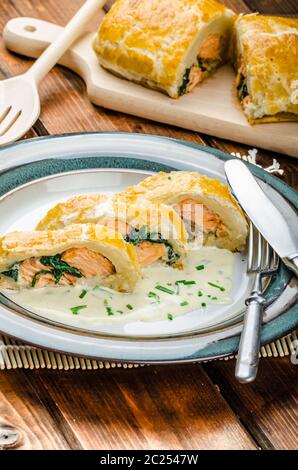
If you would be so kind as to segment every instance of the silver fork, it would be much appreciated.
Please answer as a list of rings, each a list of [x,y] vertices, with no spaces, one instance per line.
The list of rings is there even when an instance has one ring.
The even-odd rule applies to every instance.
[[[240,382],[245,383],[253,381],[256,377],[258,368],[259,356],[261,327],[265,300],[263,296],[263,278],[272,275],[277,271],[279,263],[279,258],[262,236],[254,227],[250,221],[249,234],[247,273],[255,276],[254,284],[250,295],[245,302],[247,307],[244,319],[235,371],[235,376]]]

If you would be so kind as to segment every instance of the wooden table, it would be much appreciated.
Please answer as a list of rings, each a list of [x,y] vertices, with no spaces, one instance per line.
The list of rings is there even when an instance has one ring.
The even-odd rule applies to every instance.
[[[28,449],[293,449],[298,447],[297,424],[298,420],[297,401],[298,380],[297,367],[291,365],[289,358],[271,359],[261,359],[258,378],[253,385],[239,385],[234,378],[234,361],[219,361],[201,365],[155,366],[126,369],[66,372],[41,370],[32,371],[20,370],[0,372],[0,426],[12,425],[22,432],[23,438],[18,448]],[[121,131],[151,133],[179,138],[229,151],[247,152],[247,147],[211,137],[151,122],[95,107],[88,102],[83,81],[73,73],[57,66],[41,84],[42,113],[39,120],[26,137],[81,131]],[[83,0],[0,0],[0,29],[14,16],[33,16],[64,25],[81,4]],[[298,15],[298,0],[224,0],[226,4],[241,12],[257,11],[271,14]],[[6,52],[0,40],[0,77],[4,78],[25,71],[31,62]],[[297,188],[297,161],[283,156],[276,156],[284,170],[283,180]],[[260,150],[258,159],[262,165],[271,164],[273,154]]]

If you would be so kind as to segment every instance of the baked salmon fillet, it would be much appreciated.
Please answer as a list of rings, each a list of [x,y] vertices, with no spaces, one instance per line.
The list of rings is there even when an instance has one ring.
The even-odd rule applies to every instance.
[[[106,15],[101,24],[93,44],[100,65],[117,75],[145,86],[162,91],[173,98],[177,98],[191,91],[196,85],[209,76],[223,63],[229,58],[229,42],[233,23],[236,17],[234,12],[215,0],[117,0]]]
[[[12,289],[35,288],[72,285],[100,284],[121,292],[127,292],[132,291],[140,275],[140,268],[137,258],[135,247],[125,242],[119,233],[105,226],[88,224],[82,225],[78,224],[54,231],[13,232],[4,236],[0,240],[0,287]]]
[[[161,261],[171,266],[180,268],[187,252],[187,241],[188,235],[184,224],[180,216],[169,206],[162,204],[153,204],[146,200],[140,201],[132,196],[128,198],[116,195],[112,197],[101,195],[88,194],[73,197],[66,201],[58,204],[50,210],[37,226],[37,230],[51,230],[68,226],[69,224],[88,223],[99,223],[119,232],[127,243],[135,246],[138,259],[142,267],[151,265],[157,261]]]
[[[228,187],[216,179],[209,178],[196,172],[174,171],[170,173],[161,172],[147,178],[138,184],[127,189],[122,196],[128,200],[132,197],[136,199],[143,199],[147,198],[150,202],[170,205],[182,218],[189,234],[189,239],[192,243],[199,237],[203,245],[215,246],[233,251],[240,251],[245,247],[248,231],[246,219],[241,209],[230,193]]]

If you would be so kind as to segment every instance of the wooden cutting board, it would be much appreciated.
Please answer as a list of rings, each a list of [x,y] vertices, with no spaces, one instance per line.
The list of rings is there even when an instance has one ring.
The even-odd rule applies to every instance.
[[[99,66],[96,56],[92,49],[92,42],[95,32],[88,32],[80,38],[62,58],[59,63],[71,69],[80,75],[86,83],[89,99],[96,105],[165,123],[262,148],[298,157],[298,122],[284,123],[260,124],[252,126],[247,123],[236,96],[234,82],[235,78],[233,70],[229,65],[220,68],[215,75],[197,87],[189,94],[175,100],[167,96],[114,76]],[[21,17],[13,19],[7,23],[3,33],[3,38],[7,48],[23,55],[36,58],[62,32],[62,27],[48,22],[32,18]]]

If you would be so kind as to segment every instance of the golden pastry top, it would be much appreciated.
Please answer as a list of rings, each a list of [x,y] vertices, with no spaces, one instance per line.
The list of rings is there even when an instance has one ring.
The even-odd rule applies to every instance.
[[[223,184],[220,180],[209,178],[196,172],[182,171],[175,171],[168,173],[160,172],[142,181],[137,185],[126,189],[126,195],[135,198],[143,196],[154,202],[163,202],[171,204],[171,200],[176,200],[177,196],[182,198],[186,195],[193,194],[218,197],[236,209],[242,214],[240,207],[231,195],[227,186]]]
[[[146,226],[150,232],[160,232],[163,238],[174,239],[179,245],[181,251],[185,251],[187,242],[188,235],[183,222],[177,213],[169,206],[162,204],[154,204],[145,199],[141,201],[133,195],[117,195],[109,196],[102,194],[88,194],[73,197],[68,200],[58,204],[50,210],[37,226],[37,230],[56,230],[67,226],[71,224],[86,224],[91,223],[104,225],[113,220],[120,220],[134,228],[140,229],[141,227]]]
[[[281,112],[298,113],[298,18],[271,17],[254,14],[239,17],[236,22],[236,27],[238,47],[238,67],[243,65],[245,74],[248,78],[248,91],[253,101],[253,105],[259,108],[261,114],[275,114]]]
[[[140,228],[143,226],[148,226],[150,231],[155,232],[160,232],[163,237],[168,239],[175,238],[185,247],[188,237],[185,226],[181,218],[171,206],[164,204],[152,203],[145,199],[141,199],[133,194],[129,195],[123,193],[119,195],[116,194],[112,201],[113,210],[113,214],[117,218],[124,220],[135,228]],[[109,216],[108,212],[106,215]]]
[[[104,204],[109,200],[108,196],[103,194],[84,194],[69,198],[69,199],[58,204],[48,211],[46,215],[39,223],[36,230],[56,230],[65,226],[72,222],[78,224],[95,222],[86,216],[86,212],[92,207],[98,204]],[[68,219],[70,222],[66,223]]]
[[[226,248],[232,251],[241,251],[245,245],[247,234],[247,223],[244,215],[241,209],[235,200],[231,195],[227,186],[220,181],[216,179],[209,178],[196,172],[180,171],[174,171],[169,173],[161,172],[147,178],[137,185],[128,188],[124,194],[126,198],[134,198],[147,199],[156,203],[162,203],[170,205],[174,207],[184,201],[193,201],[219,216],[227,230],[226,235],[213,240],[213,244],[222,248]]]
[[[126,243],[123,239],[121,235],[113,230],[101,225],[86,224],[84,225],[72,225],[68,226],[62,230],[48,231],[14,232],[8,234],[0,238],[0,272],[10,267],[15,263],[32,257],[49,256],[61,253],[70,248],[81,246],[85,246],[96,251],[97,246],[99,249],[106,245],[111,249],[120,250],[129,257],[138,272],[139,267],[134,247]]]
[[[117,0],[105,17],[99,29],[97,37],[94,42],[94,49],[104,63],[113,64],[120,69],[144,78],[167,89],[173,86],[177,78],[185,68],[183,64],[183,59],[197,36],[199,30],[211,20],[224,14],[228,16],[234,16],[233,12],[215,0]]]

